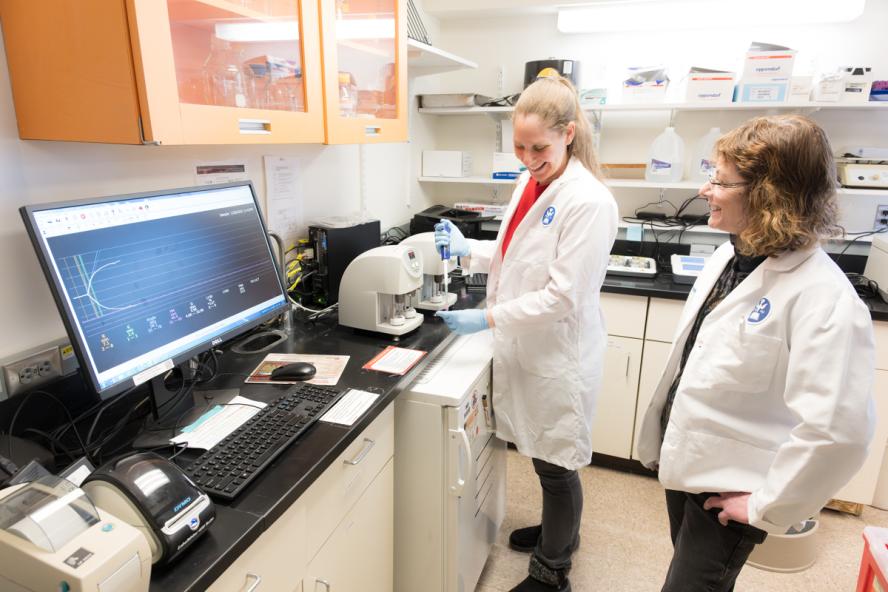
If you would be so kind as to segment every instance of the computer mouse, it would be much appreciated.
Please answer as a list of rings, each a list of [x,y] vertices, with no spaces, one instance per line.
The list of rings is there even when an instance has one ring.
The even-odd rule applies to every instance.
[[[292,381],[302,381],[311,379],[316,373],[316,368],[313,364],[306,362],[296,362],[279,367],[272,371],[270,376],[271,380]]]

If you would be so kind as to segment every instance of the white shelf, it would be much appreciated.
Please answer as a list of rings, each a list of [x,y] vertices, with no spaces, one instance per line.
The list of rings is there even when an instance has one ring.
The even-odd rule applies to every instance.
[[[836,191],[840,195],[852,195],[875,196],[883,196],[888,197],[888,189],[878,189],[856,188],[841,187]]]
[[[487,177],[474,176],[472,177],[433,177],[421,176],[417,179],[421,182],[446,183],[479,184],[504,185],[515,185],[516,179],[495,179]]]
[[[644,180],[624,179],[606,179],[603,181],[608,187],[615,188],[634,188],[657,189],[686,189],[697,190],[702,186],[703,182],[685,181],[666,183],[652,182]]]
[[[407,42],[408,62],[408,76],[419,76],[433,74],[462,69],[477,69],[477,64],[453,54],[409,38]]]
[[[585,111],[593,112],[616,111],[657,111],[662,110],[673,111],[737,111],[792,110],[807,109],[816,110],[823,109],[846,110],[883,110],[888,111],[888,102],[876,102],[872,101],[864,103],[844,103],[840,102],[830,103],[804,102],[778,103],[731,103],[709,104],[673,103],[637,104],[609,104],[583,107]],[[432,115],[467,115],[490,114],[507,114],[513,112],[514,106],[502,107],[435,108],[420,108],[419,112]]]

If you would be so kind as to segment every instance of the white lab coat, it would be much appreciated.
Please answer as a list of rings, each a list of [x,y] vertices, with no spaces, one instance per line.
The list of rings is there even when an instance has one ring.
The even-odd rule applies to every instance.
[[[617,229],[617,206],[609,190],[573,157],[562,175],[550,184],[525,216],[513,235],[504,261],[501,253],[503,237],[530,176],[526,172],[519,178],[496,241],[471,241],[470,272],[489,272],[486,305],[494,320],[493,403],[498,438],[514,443],[520,453],[572,470],[590,463],[592,450],[591,429],[607,337],[598,298]]]
[[[875,421],[872,393],[874,374],[874,341],[870,314],[838,267],[819,246],[766,259],[707,315],[701,326],[678,387],[662,445],[660,439],[660,417],[670,385],[676,374],[684,345],[699,310],[733,253],[733,245],[726,243],[718,248],[697,280],[681,316],[667,365],[644,418],[638,441],[639,460],[651,469],[659,462],[659,479],[666,488],[694,493],[739,491],[751,493],[748,504],[749,523],[771,533],[785,533],[788,527],[812,516],[853,476],[865,460]]]

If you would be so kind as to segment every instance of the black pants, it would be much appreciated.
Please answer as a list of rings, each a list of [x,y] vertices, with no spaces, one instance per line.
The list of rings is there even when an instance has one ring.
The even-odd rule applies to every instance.
[[[541,483],[543,503],[542,514],[542,533],[534,555],[542,564],[553,570],[562,570],[566,573],[570,570],[572,552],[579,533],[583,502],[581,482],[577,470],[571,470],[534,458],[533,465]]]
[[[714,495],[709,493],[694,494],[666,489],[666,497],[674,554],[661,592],[731,592],[737,577],[755,545],[765,541],[767,532],[749,525],[730,521],[727,526],[722,526],[717,519],[720,509],[703,510],[703,505],[706,499]]]

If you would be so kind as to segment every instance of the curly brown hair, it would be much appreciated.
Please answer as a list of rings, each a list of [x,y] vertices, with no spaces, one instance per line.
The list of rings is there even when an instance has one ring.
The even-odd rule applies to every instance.
[[[811,119],[798,115],[780,115],[753,118],[722,136],[715,146],[716,155],[735,165],[740,175],[748,184],[745,195],[747,225],[738,235],[737,249],[741,254],[770,256],[811,246],[827,237],[843,234],[843,229],[837,225],[838,211],[836,200],[836,171],[830,143],[823,129]]]

